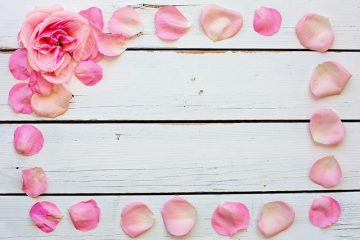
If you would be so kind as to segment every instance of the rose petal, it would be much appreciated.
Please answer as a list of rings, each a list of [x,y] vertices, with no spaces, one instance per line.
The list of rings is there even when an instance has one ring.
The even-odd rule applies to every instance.
[[[162,216],[167,232],[173,236],[183,236],[189,233],[195,225],[197,217],[197,213],[195,207],[189,202],[179,197],[175,197],[167,202],[162,209]]]
[[[121,220],[121,226],[124,232],[129,236],[134,238],[139,236],[150,229],[153,225],[155,220],[154,221],[154,216],[152,212],[146,204],[141,202],[134,202],[125,206],[123,210],[122,209]]]
[[[26,156],[30,156],[35,154],[39,152],[42,148],[44,143],[44,140],[43,135],[40,130],[35,127],[31,125],[23,125],[15,129],[14,136],[14,147],[17,152]]]
[[[11,107],[15,112],[25,114],[31,114],[33,110],[32,109],[30,102],[33,94],[31,90],[28,85],[29,84],[23,83],[17,83],[19,84],[15,84],[9,92],[8,98],[8,102]]]
[[[238,233],[239,231],[247,229],[249,224],[250,216],[248,208],[243,204],[239,202],[224,202],[216,208],[212,216],[211,222],[213,228],[218,234],[231,237]]]
[[[130,6],[125,6],[127,7],[120,8],[115,11],[111,17],[108,24],[109,25],[109,29],[112,34],[118,34],[122,36],[123,38],[127,39],[135,36],[141,32],[143,31],[143,26],[140,17],[138,13],[134,8]]]
[[[97,45],[99,52],[106,56],[111,56],[109,57],[121,55],[126,49],[126,44],[122,36],[118,34],[106,34],[102,33],[97,36]]]
[[[72,97],[72,94],[69,89],[66,85],[61,84],[59,85],[55,85],[51,94],[47,96],[43,96],[39,94],[34,94],[31,100],[31,104],[32,108],[36,115],[43,117],[54,118],[66,112],[69,106],[69,103]]]
[[[19,80],[25,80],[29,78],[30,77],[30,73],[28,70],[27,51],[25,48],[22,48],[18,49],[10,55],[8,66],[10,71],[15,78]]]
[[[282,22],[282,17],[280,13],[277,9],[265,7],[259,7],[255,12],[254,18],[253,21],[253,27],[256,32],[262,35],[267,36],[271,36],[278,32],[281,26]]]
[[[46,233],[49,233],[55,230],[55,229],[60,222],[63,217],[63,215],[61,211],[57,206],[57,205],[51,202],[46,201],[42,201],[34,204],[30,210],[29,214],[34,224],[42,231]]]
[[[104,25],[103,20],[103,16],[102,11],[100,8],[94,7],[90,7],[90,8],[80,11],[79,14],[88,20],[91,25],[101,32],[103,29]]]
[[[41,95],[46,96],[50,95],[52,91],[54,85],[43,78],[41,74],[39,72],[33,71],[32,72],[30,77],[29,86],[33,93],[37,93]]]
[[[93,61],[91,60],[87,60],[89,61],[83,61],[79,63],[76,67],[75,72],[74,72],[76,77],[84,84],[88,86],[92,86],[96,84],[102,79],[103,75],[103,71],[102,67],[97,64]]]
[[[339,203],[334,198],[327,196],[321,196],[314,199],[309,212],[309,219],[312,225],[313,225],[320,228],[326,228],[334,224],[340,218],[341,212],[341,208]]]
[[[318,65],[312,76],[311,82],[310,86],[312,94],[317,98],[319,98],[334,95],[339,95],[342,91],[345,86],[352,76],[352,74],[346,70],[343,66],[335,62],[328,61]]]
[[[214,41],[218,41],[230,38],[237,34],[240,30],[243,24],[243,18],[241,14],[233,10],[228,9],[212,4],[211,4],[204,7],[201,14],[201,24],[203,29],[209,38]]]
[[[79,202],[70,207],[69,212],[72,222],[76,229],[83,232],[89,231],[96,228],[100,220],[100,210],[98,206],[96,201],[92,199],[88,200]]]
[[[306,48],[320,52],[324,52],[328,50],[332,45],[334,41],[334,33],[331,25],[329,19],[320,15],[314,13],[310,13],[305,15],[298,23],[296,27],[296,34],[298,39],[302,45]]]
[[[35,168],[30,168],[22,170],[22,191],[27,195],[34,198],[39,196],[45,192],[47,188],[48,184],[47,178],[45,173],[42,168],[38,167],[33,167]]]
[[[274,236],[287,229],[291,226],[294,221],[295,217],[295,213],[292,207],[286,203],[281,201],[277,201],[271,202],[265,204],[262,210],[258,223],[258,227],[260,231],[265,237],[269,238]]]
[[[334,156],[327,156],[316,161],[313,165],[310,172],[310,178],[313,182],[318,184],[326,188],[330,188],[335,186],[339,184],[341,180],[342,176],[342,171],[340,166],[338,162]]]
[[[156,13],[155,17],[155,21],[156,35],[160,38],[165,40],[169,40],[171,41],[176,40],[183,36],[188,30],[191,26],[191,24],[185,17],[176,7],[172,6],[166,6],[159,9]]]
[[[330,109],[319,109],[314,112],[311,116],[310,121],[310,131],[314,142],[325,145],[336,145],[342,142],[345,136],[346,132],[345,127],[340,119],[336,113]]]

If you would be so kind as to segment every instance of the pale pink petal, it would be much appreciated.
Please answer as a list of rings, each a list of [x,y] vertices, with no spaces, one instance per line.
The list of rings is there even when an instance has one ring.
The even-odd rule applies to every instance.
[[[30,125],[23,125],[15,129],[14,136],[14,140],[13,142],[15,150],[19,153],[26,156],[30,156],[35,154],[39,152],[42,148],[44,143],[44,139],[43,135],[39,129],[34,126]]]
[[[29,85],[33,93],[37,93],[44,96],[47,96],[51,94],[54,84],[51,83],[44,79],[40,73],[35,71],[32,71],[30,78]]]
[[[331,61],[328,61],[318,65],[314,72],[312,76],[310,87],[312,94],[317,98],[319,98],[334,95],[338,95],[341,93],[345,86],[352,76],[352,74],[346,70],[343,66],[335,62]]]
[[[92,86],[96,84],[102,79],[103,75],[103,71],[102,67],[97,64],[93,61],[91,60],[87,60],[89,61],[81,61],[76,67],[74,72],[76,77],[83,83],[88,86]]]
[[[33,167],[35,168],[30,168],[22,170],[22,191],[27,195],[34,198],[39,196],[45,192],[47,188],[48,184],[47,178],[45,173],[42,168],[38,167]]]
[[[250,214],[248,208],[243,204],[239,202],[224,202],[216,208],[212,216],[211,222],[213,228],[218,234],[231,237],[238,233],[239,231],[247,229],[250,219]]]
[[[152,212],[146,204],[141,202],[134,202],[125,206],[122,211],[121,216],[121,226],[124,232],[129,236],[134,238],[139,236],[150,229],[153,225],[155,220],[154,221],[154,216]]]
[[[74,63],[70,57],[70,59],[68,58],[69,63],[62,65],[64,66],[60,68],[53,72],[43,72],[42,74],[43,78],[47,80],[49,82],[55,84],[60,84],[65,83],[69,81],[73,75],[74,71]]]
[[[70,101],[72,97],[72,94],[69,89],[66,85],[61,84],[59,85],[55,85],[53,89],[51,94],[47,96],[43,96],[39,94],[34,94],[31,100],[31,104],[32,108],[36,115],[43,117],[54,118],[65,113],[69,106]]]
[[[126,49],[126,44],[122,36],[118,34],[106,34],[102,33],[97,36],[97,45],[99,52],[106,56],[111,56],[109,57],[121,55]]]
[[[167,232],[173,236],[183,236],[189,233],[195,225],[197,217],[197,213],[195,207],[189,202],[184,199],[179,197],[175,197],[167,202],[162,209],[162,216]]]
[[[282,22],[282,17],[280,13],[277,9],[266,7],[259,7],[255,12],[254,18],[253,21],[253,27],[256,32],[262,35],[267,36],[271,36],[277,33],[279,30],[281,26]]]
[[[346,132],[345,127],[340,119],[336,113],[330,109],[323,108],[325,109],[319,109],[313,112],[310,119],[310,131],[314,142],[324,145],[336,145],[342,142],[345,137]]]
[[[305,15],[298,23],[296,26],[296,33],[297,37],[302,45],[306,48],[320,52],[324,52],[331,48],[333,44],[334,40],[334,33],[331,25],[329,19],[323,16],[314,13],[310,13]]]
[[[92,199],[88,200],[79,202],[70,207],[69,210],[70,217],[75,228],[80,231],[84,232],[92,230],[96,228],[100,220],[100,209],[98,206],[96,201]]]
[[[329,196],[321,196],[314,199],[309,212],[309,219],[312,225],[313,225],[320,228],[326,228],[334,224],[340,218],[341,212],[341,208],[339,203],[333,198]]]
[[[342,176],[342,171],[340,166],[338,162],[334,156],[327,156],[316,161],[313,165],[310,172],[310,179],[314,182],[326,188],[330,188],[335,186],[339,184],[341,180]]]
[[[80,11],[79,14],[88,20],[91,25],[97,29],[97,30],[102,31],[104,26],[102,10],[96,7],[90,7],[90,8]]]
[[[29,78],[30,77],[30,73],[28,70],[27,51],[25,48],[22,48],[18,49],[10,55],[8,66],[10,71],[15,78],[19,80],[25,80]]]
[[[258,223],[258,228],[263,235],[268,238],[272,237],[287,229],[291,226],[294,221],[295,217],[295,213],[292,207],[288,204],[284,202],[280,201],[276,201],[274,202],[270,202],[265,204],[262,210]]]
[[[42,231],[46,233],[49,233],[55,230],[55,229],[60,222],[63,217],[63,215],[61,211],[57,206],[57,205],[51,202],[46,201],[42,201],[34,204],[30,210],[29,214],[34,224]]]
[[[17,83],[19,84],[15,84],[9,92],[8,98],[8,102],[11,107],[15,112],[25,114],[31,114],[33,111],[30,102],[33,94],[32,91],[28,85],[29,84],[23,83]]]
[[[162,39],[171,41],[176,40],[183,36],[188,30],[191,26],[191,24],[185,17],[176,7],[172,6],[166,6],[161,8],[156,12],[155,19],[155,31],[157,36]]]
[[[127,39],[135,36],[141,32],[143,31],[143,26],[140,17],[138,13],[134,8],[130,6],[125,6],[127,7],[120,8],[115,11],[111,17],[108,24],[109,25],[109,29],[112,34],[118,34],[122,36],[123,38]]]
[[[209,38],[214,41],[218,41],[230,38],[238,33],[242,27],[243,23],[243,18],[241,14],[236,11],[229,9],[224,8],[213,4],[211,4],[204,7],[201,13],[201,24],[203,29]]]

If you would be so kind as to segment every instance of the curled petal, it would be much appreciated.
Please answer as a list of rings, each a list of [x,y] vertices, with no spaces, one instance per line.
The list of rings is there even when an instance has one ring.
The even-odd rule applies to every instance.
[[[102,67],[98,65],[98,64],[91,60],[87,60],[89,61],[83,61],[79,63],[78,64],[75,69],[75,76],[83,83],[88,86],[92,86],[96,84],[102,79],[103,75],[103,71]]]
[[[57,206],[57,205],[51,202],[46,201],[42,201],[34,204],[30,210],[29,214],[34,224],[42,231],[46,233],[49,233],[55,230],[55,229],[60,222],[63,217],[63,215],[61,211]]]
[[[127,7],[120,8],[115,11],[111,17],[108,24],[110,32],[114,34],[118,34],[122,36],[123,38],[127,39],[135,36],[141,32],[143,31],[143,26],[138,13],[135,9],[130,6],[125,6]]]
[[[254,18],[253,21],[253,27],[256,32],[262,35],[267,36],[271,36],[278,32],[281,26],[282,22],[282,17],[280,13],[277,9],[265,7],[259,7],[255,12]]]
[[[317,98],[319,98],[333,95],[337,95],[341,93],[345,86],[352,76],[352,74],[346,70],[343,66],[335,62],[328,61],[318,65],[313,74],[312,77],[310,86],[312,94]]]
[[[233,236],[239,232],[239,231],[247,229],[249,224],[250,216],[248,208],[243,204],[239,202],[224,202],[216,208],[212,216],[211,222],[214,229],[218,234],[225,236]]]
[[[330,188],[335,186],[338,185],[341,180],[342,176],[342,171],[340,166],[338,162],[334,156],[327,156],[316,161],[313,165],[310,172],[310,177],[312,181],[326,188]]]
[[[99,52],[106,56],[111,56],[109,57],[121,55],[126,49],[126,44],[122,36],[118,34],[106,34],[102,33],[97,36],[97,45]]]
[[[76,229],[83,232],[89,231],[96,228],[100,220],[100,210],[98,206],[96,201],[92,199],[90,199],[90,200],[78,202],[70,207],[69,212],[71,220]]]
[[[320,228],[326,228],[334,224],[340,218],[341,212],[341,208],[339,203],[334,198],[327,196],[321,196],[314,199],[309,212],[309,219],[312,225],[313,225]]]
[[[328,50],[333,45],[334,39],[334,33],[331,25],[329,19],[323,16],[314,13],[310,13],[305,15],[298,23],[296,27],[296,34],[298,39],[302,45],[306,48],[320,52],[324,52]]]
[[[262,210],[258,223],[258,227],[260,231],[265,237],[269,238],[274,236],[287,229],[291,226],[294,221],[295,217],[295,213],[292,207],[286,203],[281,201],[277,201],[271,202],[265,204]]]
[[[18,49],[10,55],[8,66],[10,71],[15,78],[19,80],[25,80],[29,78],[30,77],[30,73],[28,70],[27,51],[25,48],[22,48]]]
[[[212,4],[211,4],[204,7],[201,14],[201,24],[203,29],[209,38],[214,41],[218,41],[230,38],[237,34],[240,30],[243,24],[243,18],[241,14],[233,10],[228,9]]]
[[[90,8],[80,11],[79,14],[88,20],[92,27],[94,27],[99,31],[101,32],[103,29],[104,25],[103,21],[103,17],[102,10],[96,7],[90,7]]]
[[[69,89],[66,85],[61,84],[59,85],[55,85],[50,95],[47,96],[43,96],[39,94],[34,94],[31,99],[31,105],[36,115],[43,117],[54,118],[66,112],[69,106],[70,101],[72,97],[72,94]]]
[[[122,211],[121,218],[121,226],[125,233],[129,236],[134,238],[139,236],[150,229],[153,226],[154,222],[154,216],[152,212],[146,204],[141,202],[133,202],[124,207]]]
[[[42,148],[44,143],[44,140],[43,135],[40,130],[35,127],[31,125],[22,125],[15,130],[14,135],[14,147],[17,152],[26,156],[30,156],[35,154],[39,152]]]
[[[189,233],[195,225],[197,217],[197,213],[195,207],[189,202],[179,197],[175,197],[167,202],[162,209],[162,216],[167,232],[173,236],[183,236]]]
[[[51,94],[53,86],[54,86],[53,84],[44,79],[40,73],[33,70],[30,77],[29,86],[33,93],[37,93],[44,96],[47,96]]]
[[[15,84],[9,92],[8,98],[8,102],[11,107],[15,112],[25,114],[31,114],[33,111],[30,103],[33,94],[32,91],[28,85],[29,84],[23,83],[17,83],[19,84]]]
[[[42,168],[38,167],[33,167],[35,168],[24,169],[22,172],[22,191],[27,195],[34,198],[39,196],[45,192],[47,188],[48,184],[47,178],[45,173]]]
[[[330,109],[323,108],[325,109],[319,109],[314,112],[311,116],[310,121],[310,131],[314,142],[324,145],[336,145],[342,142],[345,136],[346,132],[345,127],[340,119],[336,113]]]
[[[177,8],[173,6],[166,6],[159,9],[156,13],[155,17],[155,21],[156,35],[160,38],[165,40],[169,40],[171,41],[176,40],[183,36],[188,30],[191,26],[191,24]]]

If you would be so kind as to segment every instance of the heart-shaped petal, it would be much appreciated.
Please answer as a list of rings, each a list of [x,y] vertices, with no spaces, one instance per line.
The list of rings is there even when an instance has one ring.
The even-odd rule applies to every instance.
[[[223,236],[227,236],[231,237],[238,233],[239,231],[247,229],[250,219],[250,214],[248,208],[243,204],[239,202],[224,202],[217,207],[212,216],[211,222],[214,230],[219,234]]]
[[[343,66],[335,62],[332,61],[328,61],[318,65],[314,72],[312,76],[310,87],[312,93],[316,98],[320,98],[329,96],[334,95],[338,95],[341,93],[345,86],[352,76],[352,74],[346,70]]]
[[[125,233],[129,236],[134,238],[139,236],[150,229],[153,225],[155,220],[152,212],[146,204],[141,202],[134,202],[125,206],[123,210],[122,209],[121,220],[121,226]]]
[[[342,176],[342,171],[340,166],[338,162],[334,156],[327,156],[316,161],[313,165],[310,172],[310,179],[317,184],[318,184],[326,188],[330,188],[335,186],[338,185],[341,180]]]
[[[96,201],[92,199],[88,200],[79,202],[71,206],[69,210],[69,214],[73,224],[77,230],[84,232],[86,232],[94,229],[98,226],[100,219],[100,209],[98,206]]]
[[[341,212],[341,208],[339,202],[333,198],[329,196],[321,196],[314,199],[309,212],[309,219],[312,225],[313,225],[320,228],[326,228],[334,224],[340,218]]]
[[[162,39],[172,41],[176,40],[183,36],[188,30],[191,26],[191,24],[185,17],[176,7],[172,6],[166,6],[161,8],[156,12],[155,17],[155,31],[157,36]]]
[[[19,48],[14,52],[10,55],[8,66],[10,71],[15,78],[19,80],[25,80],[29,78],[30,77],[30,73],[28,69],[28,63],[27,56],[28,52],[27,49],[23,48]]]
[[[195,225],[197,217],[197,213],[195,207],[191,203],[184,199],[179,197],[175,197],[167,202],[162,209],[162,216],[167,232],[173,236],[183,236],[189,233]]]
[[[334,40],[334,33],[331,25],[329,19],[323,16],[314,13],[310,13],[305,15],[298,23],[296,26],[296,34],[298,39],[302,45],[306,48],[320,52],[324,52],[331,48],[333,44]]]
[[[96,7],[90,7],[90,8],[80,11],[79,14],[88,20],[91,25],[101,32],[103,29],[104,25],[103,21],[103,17],[102,10]]]
[[[127,7],[120,8],[115,11],[111,17],[108,24],[109,25],[109,29],[112,34],[118,34],[122,36],[123,38],[128,39],[135,36],[143,31],[143,26],[140,17],[138,13],[134,8],[130,6],[125,6]]]
[[[325,108],[323,109],[319,109],[313,112],[310,119],[310,131],[314,142],[324,145],[336,145],[342,142],[345,137],[346,132],[345,127],[342,122],[338,116],[334,111],[330,109]]]
[[[27,195],[34,198],[39,196],[45,192],[47,188],[48,184],[47,178],[45,173],[42,168],[38,167],[33,167],[35,168],[30,168],[22,170],[22,191]]]
[[[110,34],[100,33],[97,37],[96,39],[99,52],[106,56],[112,57],[121,55],[126,49],[126,44],[123,37],[121,35],[117,34]]]
[[[272,237],[289,228],[293,224],[295,217],[295,213],[292,207],[288,204],[284,202],[280,201],[276,201],[274,202],[270,202],[265,204],[262,210],[258,223],[258,227],[260,231],[264,236],[268,238]]]
[[[42,231],[46,233],[49,233],[55,230],[55,229],[60,222],[63,217],[63,215],[61,211],[57,206],[57,205],[51,202],[46,201],[42,201],[34,204],[30,210],[29,214],[34,224]]]
[[[259,7],[255,12],[253,22],[253,27],[256,32],[262,35],[267,36],[271,36],[277,33],[279,30],[281,26],[282,22],[282,17],[280,13],[277,9],[266,7]]]
[[[91,60],[87,60],[89,61],[82,61],[76,66],[74,74],[81,82],[88,86],[93,86],[95,85],[102,79],[103,75],[103,71],[102,67],[98,65],[98,64]]]
[[[31,125],[22,125],[15,130],[14,135],[14,147],[17,152],[21,154],[26,156],[30,156],[35,154],[39,152],[42,148],[44,143],[44,140],[43,135],[39,129]]]
[[[201,14],[201,19],[200,19],[202,27],[205,32],[209,38],[216,42],[222,40],[227,39],[232,37],[238,33],[242,27],[243,23],[243,18],[241,14],[236,11],[229,9],[224,8],[213,4],[211,4],[204,7]]]
[[[32,107],[30,102],[33,95],[32,91],[27,83],[19,83],[15,84],[9,92],[8,98],[8,102],[11,107],[15,112],[25,114],[31,114],[33,111]]]

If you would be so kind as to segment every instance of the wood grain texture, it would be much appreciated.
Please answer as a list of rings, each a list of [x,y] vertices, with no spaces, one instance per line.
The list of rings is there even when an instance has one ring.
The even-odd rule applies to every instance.
[[[129,47],[134,48],[211,48],[252,49],[262,48],[271,49],[295,49],[302,48],[293,32],[296,24],[305,13],[312,12],[316,12],[325,16],[329,17],[334,28],[336,40],[333,49],[360,49],[360,16],[357,11],[360,6],[360,0],[294,0],[290,1],[286,0],[230,0],[214,1],[221,6],[232,8],[241,12],[244,18],[244,26],[240,33],[235,37],[225,41],[214,43],[205,36],[199,23],[199,17],[202,7],[210,2],[206,0],[126,0],[122,1],[112,0],[62,0],[61,3],[66,9],[73,11],[81,10],[91,6],[97,6],[104,10],[105,19],[108,19],[116,8],[129,4],[138,7],[145,27],[144,35],[133,41],[129,42]],[[52,4],[59,4],[59,0],[48,0],[45,2],[42,0],[18,0],[2,6],[2,13],[3,19],[0,23],[0,45],[2,49],[18,47],[16,37],[22,23],[27,13],[36,6],[42,6]],[[178,41],[174,42],[165,42],[158,39],[154,33],[154,14],[161,5],[178,5],[180,10],[194,25],[187,35]],[[283,24],[279,33],[272,37],[263,37],[254,32],[252,25],[254,10],[260,6],[270,6],[279,9],[283,17]]]

